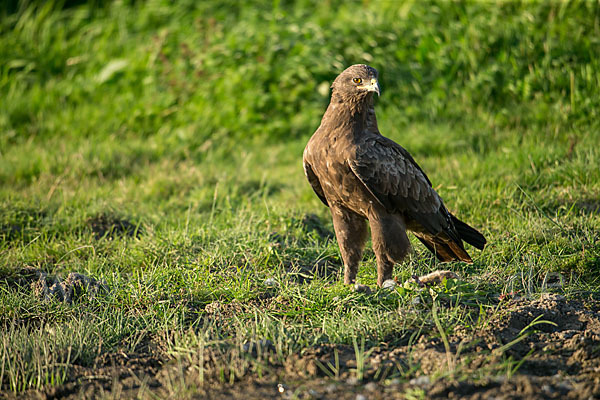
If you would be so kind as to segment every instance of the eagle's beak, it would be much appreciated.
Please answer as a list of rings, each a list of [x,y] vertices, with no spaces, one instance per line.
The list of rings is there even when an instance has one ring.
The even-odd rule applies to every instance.
[[[359,86],[359,88],[367,90],[367,91],[376,92],[379,97],[380,95],[380,89],[377,78],[376,80],[375,78],[371,79],[371,83],[372,84],[368,85]]]

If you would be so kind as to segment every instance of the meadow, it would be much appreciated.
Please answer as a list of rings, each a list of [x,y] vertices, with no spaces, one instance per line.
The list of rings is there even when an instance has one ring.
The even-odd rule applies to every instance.
[[[600,395],[600,57],[600,4],[596,2],[296,1],[146,1],[10,2],[0,14],[0,397],[77,398],[404,398],[408,399],[512,395],[516,398],[586,398]],[[379,129],[412,153],[452,212],[478,229],[489,239],[485,250],[468,249],[475,263],[439,264],[416,239],[410,257],[395,267],[396,289],[376,290],[375,258],[368,244],[357,281],[373,288],[372,293],[359,293],[342,283],[342,266],[328,210],[316,197],[302,173],[302,152],[328,104],[332,79],[347,66],[362,62],[379,69],[382,95],[376,102]],[[426,288],[410,282],[410,277],[448,268],[460,276]]]

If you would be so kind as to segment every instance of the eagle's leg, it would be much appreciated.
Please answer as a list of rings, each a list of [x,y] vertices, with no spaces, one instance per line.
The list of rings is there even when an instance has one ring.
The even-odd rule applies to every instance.
[[[367,237],[367,225],[365,219],[361,216],[353,212],[343,208],[333,208],[332,206],[331,210],[334,227],[345,269],[344,274],[344,284],[351,284],[355,282],[359,264],[362,259],[363,248]]]
[[[410,249],[410,242],[406,233],[406,225],[400,216],[386,214],[384,215],[376,215],[370,216],[369,221],[371,232],[373,250],[376,256],[378,276],[377,282],[380,287],[387,280],[392,279],[392,275],[394,263],[402,261],[408,253]]]

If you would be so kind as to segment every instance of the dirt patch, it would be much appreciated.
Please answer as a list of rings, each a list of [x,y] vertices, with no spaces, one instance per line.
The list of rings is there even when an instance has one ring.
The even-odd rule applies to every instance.
[[[598,301],[568,301],[561,295],[547,295],[538,300],[530,303],[526,302],[514,304],[511,311],[501,320],[494,321],[498,328],[494,329],[490,328],[488,332],[488,342],[492,335],[506,343],[514,338],[533,321],[549,321],[535,326],[535,332],[509,349],[507,353],[517,359],[526,358],[519,371],[538,376],[548,376],[560,373],[565,373],[571,375],[595,377],[600,383],[600,305]],[[530,357],[526,357],[531,351],[534,355]]]
[[[11,206],[13,207],[0,208],[0,239],[7,242],[16,241],[30,241],[45,227],[49,225],[51,219],[46,209],[38,209],[29,207],[25,207]]]
[[[57,275],[51,275],[46,272],[30,266],[25,266],[14,272],[12,276],[7,277],[7,283],[30,289],[36,297],[48,301],[58,301],[70,304],[85,294],[90,298],[108,293],[109,289],[105,282],[79,273],[73,272],[69,273],[66,278],[62,279]]]
[[[479,342],[473,349],[474,353],[490,351],[486,354],[478,356],[464,365],[466,369],[485,368],[495,358],[502,358],[507,369],[514,368],[513,372],[489,382],[450,382],[438,381],[427,393],[433,398],[486,398],[490,397],[505,398],[567,398],[578,399],[597,398],[600,394],[600,303],[596,300],[567,300],[562,295],[544,294],[541,299],[533,301],[514,300],[504,306],[503,311],[494,319],[474,339]],[[458,335],[450,339],[454,346],[465,337]],[[506,377],[513,374],[510,380]],[[464,355],[469,358],[469,352]]]
[[[69,273],[66,279],[62,280],[56,277],[51,280],[49,285],[49,276],[44,271],[38,271],[38,280],[32,283],[32,287],[35,295],[45,300],[50,300],[55,299],[66,303],[71,304],[85,292],[86,292],[91,299],[100,293],[104,294],[109,290],[105,283],[79,273]]]
[[[10,392],[0,392],[0,399],[19,399],[23,398],[42,399],[74,399],[135,398],[140,394],[142,399],[150,396],[144,393],[159,390],[163,386],[158,379],[164,364],[165,356],[160,347],[153,339],[149,338],[139,345],[135,351],[131,352],[121,349],[113,353],[103,353],[97,356],[90,365],[72,364],[69,370],[69,378],[67,382],[59,386],[49,387],[39,390],[30,390],[16,395]]]
[[[450,352],[446,352],[443,341],[430,335],[422,335],[412,344],[407,336],[405,344],[390,346],[384,344],[367,350],[364,365],[357,364],[354,346],[324,345],[313,347],[288,357],[273,378],[260,380],[249,379],[232,386],[215,386],[202,391],[205,398],[219,399],[232,398],[259,398],[264,397],[327,399],[404,399],[408,396],[438,399],[454,398],[473,399],[495,398],[504,399],[586,399],[600,397],[600,303],[596,300],[568,300],[559,295],[547,294],[538,300],[512,300],[501,307],[502,311],[476,334],[458,332],[448,337]],[[398,371],[410,372],[402,379],[396,378]],[[478,369],[482,371],[482,379],[464,378],[476,376]],[[356,377],[359,370],[363,378],[360,382]]]
[[[336,236],[318,216],[314,214],[305,214],[300,218],[294,217],[290,220],[288,225],[284,228],[283,232],[274,231],[270,233],[269,240],[275,245],[281,245],[292,242],[302,240],[302,236],[309,235],[314,235],[325,242],[331,240]]]
[[[86,219],[86,225],[92,232],[95,238],[98,239],[105,238],[110,240],[119,237],[126,236],[139,238],[143,233],[143,229],[139,223],[134,223],[125,218],[120,217],[116,215],[107,213],[102,213]]]
[[[599,214],[600,212],[600,199],[585,199],[576,202],[575,205],[579,210],[585,214],[593,215],[594,214]]]
[[[308,233],[315,232],[321,239],[326,240],[330,240],[334,238],[334,233],[326,227],[326,226],[318,216],[314,214],[305,214],[300,222],[303,231]]]
[[[343,267],[341,261],[335,258],[329,258],[325,259],[322,259],[313,264],[305,264],[301,262],[291,262],[286,266],[286,270],[291,281],[299,284],[303,284],[317,278],[329,280],[334,280],[340,273]]]
[[[124,398],[149,397],[149,391],[160,397],[172,397],[193,387],[193,398],[220,399],[264,398],[357,399],[452,398],[475,399],[493,398],[506,399],[584,399],[600,397],[600,301],[594,298],[569,300],[559,295],[546,294],[539,300],[512,299],[501,304],[497,313],[477,331],[458,329],[447,337],[448,352],[442,340],[434,334],[409,334],[392,342],[365,349],[363,363],[357,356],[354,346],[325,344],[305,349],[297,354],[281,356],[270,341],[245,344],[236,348],[207,348],[201,359],[173,359],[156,348],[146,347],[132,353],[118,352],[99,356],[92,367],[73,366],[68,383],[55,388],[26,393],[39,398],[95,398],[110,395]],[[243,304],[210,303],[205,310],[209,318],[243,312]],[[244,371],[236,376],[225,367],[236,361],[235,371]],[[199,365],[203,366],[201,376]]]

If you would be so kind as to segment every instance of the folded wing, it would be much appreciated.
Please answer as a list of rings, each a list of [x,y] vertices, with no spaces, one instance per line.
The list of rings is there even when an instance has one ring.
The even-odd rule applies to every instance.
[[[406,150],[394,142],[382,136],[370,136],[359,144],[355,158],[348,161],[350,167],[356,176],[381,205],[390,213],[401,213],[411,220],[422,226],[422,230],[413,230],[416,236],[433,252],[443,261],[461,260],[471,263],[471,259],[464,249],[461,235],[457,230],[453,221],[453,217],[448,211],[426,175]],[[481,238],[485,244],[483,236],[473,229]]]

